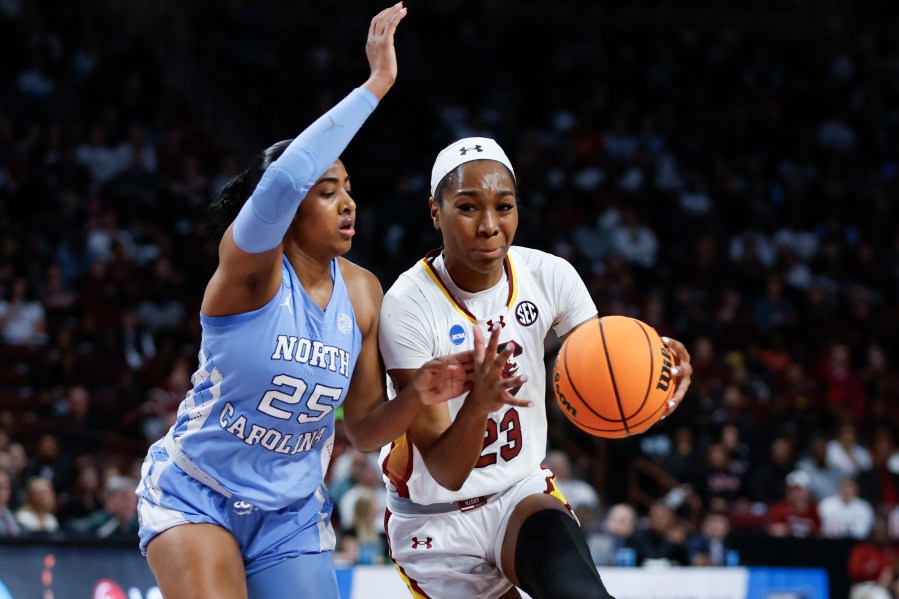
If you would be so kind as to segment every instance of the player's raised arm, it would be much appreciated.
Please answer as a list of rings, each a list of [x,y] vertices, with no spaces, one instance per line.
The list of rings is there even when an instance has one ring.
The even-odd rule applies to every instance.
[[[371,91],[380,101],[394,84],[398,73],[398,66],[395,48],[394,37],[398,25],[407,14],[407,10],[400,1],[395,5],[381,12],[373,18],[370,25],[366,47],[366,52],[371,70],[371,74],[368,80],[361,86]]]
[[[222,204],[237,204],[246,186],[255,187],[222,237],[219,248],[219,266],[207,286],[202,305],[203,313],[212,316],[236,314],[260,308],[275,295],[281,280],[282,241],[290,226],[301,202],[324,174],[335,162],[393,84],[397,75],[396,55],[393,43],[396,27],[407,13],[400,2],[372,18],[366,45],[366,53],[371,73],[366,81],[289,143],[281,142],[268,149],[257,159],[257,163],[223,190]]]

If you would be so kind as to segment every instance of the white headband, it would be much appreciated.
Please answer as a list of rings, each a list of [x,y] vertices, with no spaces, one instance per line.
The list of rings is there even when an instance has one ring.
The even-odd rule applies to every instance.
[[[475,160],[494,160],[501,163],[508,168],[514,179],[515,173],[507,156],[497,142],[490,138],[478,137],[470,137],[456,141],[445,148],[437,155],[432,171],[430,189],[432,198],[435,194],[437,187],[442,179],[461,164]]]

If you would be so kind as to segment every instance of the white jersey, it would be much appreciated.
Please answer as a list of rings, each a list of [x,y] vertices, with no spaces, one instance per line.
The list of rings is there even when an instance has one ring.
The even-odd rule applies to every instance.
[[[532,400],[534,406],[526,408],[506,407],[490,415],[485,433],[483,451],[474,469],[459,492],[445,489],[428,472],[421,454],[404,436],[382,449],[380,459],[389,494],[423,505],[469,500],[503,491],[533,473],[545,456],[547,432],[544,342],[551,327],[560,337],[598,312],[583,282],[573,267],[564,259],[536,250],[512,246],[509,251],[504,266],[504,275],[495,287],[476,293],[464,292],[453,283],[446,270],[442,254],[422,260],[403,274],[385,295],[381,310],[379,344],[387,370],[418,368],[428,360],[473,348],[472,326],[480,326],[486,337],[497,327],[501,328],[500,344],[511,343],[516,347],[502,375],[508,377],[527,374],[529,380],[515,392],[516,398]],[[451,417],[455,417],[464,402],[464,394],[447,402]],[[390,397],[395,397],[395,390],[388,384]]]

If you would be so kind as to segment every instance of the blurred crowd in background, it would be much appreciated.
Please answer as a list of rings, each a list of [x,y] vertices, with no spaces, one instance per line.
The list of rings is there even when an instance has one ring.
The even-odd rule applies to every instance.
[[[894,585],[899,496],[899,25],[897,8],[871,2],[630,2],[620,8],[592,2],[443,2],[413,3],[398,36],[400,79],[344,156],[359,203],[352,259],[379,275],[385,289],[439,240],[427,220],[427,181],[435,152],[460,135],[489,135],[506,147],[519,177],[521,222],[516,242],[564,256],[578,268],[602,313],[635,316],[689,346],[694,368],[692,389],[677,413],[638,438],[611,441],[589,437],[568,424],[547,390],[551,424],[547,460],[590,536],[597,563],[610,563],[621,546],[634,550],[634,560],[724,565],[729,531],[746,529],[779,536],[856,538],[865,553],[852,576],[888,590]],[[215,263],[215,243],[203,237],[206,203],[254,154],[275,141],[293,136],[368,75],[363,50],[368,20],[381,6],[373,2],[135,2],[126,13],[115,3],[1,0],[0,22],[0,535],[46,534],[131,538],[134,534],[134,499],[128,496],[146,447],[165,433],[197,367],[199,299]],[[384,491],[373,455],[358,454],[340,439],[330,477],[342,561],[385,561],[380,525]],[[549,339],[548,369],[559,342]]]

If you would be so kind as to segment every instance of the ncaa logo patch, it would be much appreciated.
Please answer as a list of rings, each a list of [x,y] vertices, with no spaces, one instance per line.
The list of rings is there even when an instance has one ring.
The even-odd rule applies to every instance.
[[[451,327],[449,331],[449,335],[451,342],[455,345],[460,345],[465,342],[466,338],[466,334],[464,329],[461,325],[457,324]]]
[[[516,320],[523,326],[529,326],[536,322],[539,314],[536,305],[529,301],[522,301],[516,306],[515,311]]]
[[[338,330],[342,333],[346,334],[349,333],[352,327],[352,319],[348,315],[344,313],[340,313],[338,316],[337,323]]]

